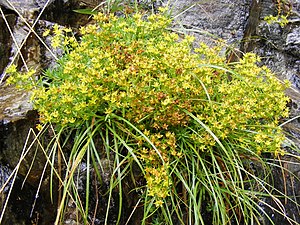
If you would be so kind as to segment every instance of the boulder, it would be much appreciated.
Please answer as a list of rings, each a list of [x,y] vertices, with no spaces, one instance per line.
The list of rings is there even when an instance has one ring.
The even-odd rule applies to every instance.
[[[19,14],[25,17],[27,17],[32,16],[35,12],[39,12],[41,9],[45,8],[55,0],[0,0],[0,6],[2,6]]]
[[[179,0],[174,2],[174,4],[171,3],[171,8],[174,16],[178,24],[176,28],[185,32],[191,32],[197,36],[199,41],[203,41],[211,45],[215,40],[222,39],[226,40],[227,42],[238,46],[244,35],[245,28],[249,14],[250,6],[250,1],[238,0],[235,1],[227,0],[209,1]]]

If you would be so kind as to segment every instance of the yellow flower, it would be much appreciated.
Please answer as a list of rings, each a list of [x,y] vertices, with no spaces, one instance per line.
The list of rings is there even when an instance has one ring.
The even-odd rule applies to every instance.
[[[86,28],[84,27],[80,27],[79,30],[82,35],[84,35],[88,32],[86,32]]]
[[[57,110],[56,110],[51,113],[51,117],[56,118],[60,115],[59,114]]]
[[[40,131],[43,129],[43,125],[41,124],[37,124],[36,127],[37,130]]]
[[[159,12],[163,13],[167,11],[168,11],[168,7],[160,7],[158,8]]]
[[[68,122],[70,123],[74,123],[75,122],[75,118],[71,117],[72,118],[69,118]]]
[[[49,35],[50,34],[50,30],[48,29],[47,29],[43,32],[42,36],[45,37]]]
[[[72,29],[70,28],[64,28],[63,30],[67,33],[73,32],[72,31]]]
[[[58,24],[54,24],[53,29],[53,33],[57,36],[63,35],[62,34],[62,30],[59,26]]]
[[[156,200],[158,201],[154,201],[156,202],[154,203],[157,208],[162,206],[163,205],[163,201],[161,200]]]
[[[192,86],[187,82],[183,82],[182,86],[184,89],[188,89]]]
[[[112,110],[109,106],[108,108],[105,108],[107,109],[103,112],[106,114],[111,114],[113,112],[113,108]]]
[[[185,37],[185,41],[189,43],[192,43],[195,39],[195,37],[190,35],[186,35]]]
[[[142,16],[140,13],[135,13],[133,16],[134,19],[138,21],[139,20],[141,20]]]
[[[54,49],[58,48],[61,44],[61,42],[59,38],[60,37],[55,37],[51,40],[51,44]]]
[[[17,66],[14,64],[12,64],[6,68],[6,73],[8,74],[17,72]]]

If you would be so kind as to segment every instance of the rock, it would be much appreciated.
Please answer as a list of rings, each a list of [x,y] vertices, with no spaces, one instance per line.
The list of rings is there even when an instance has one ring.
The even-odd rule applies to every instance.
[[[281,80],[289,80],[292,85],[286,92],[291,99],[289,104],[290,112],[290,121],[281,121],[286,124],[283,127],[287,133],[287,140],[290,140],[299,148],[300,144],[299,140],[300,136],[300,120],[296,118],[300,113],[300,63],[299,58],[300,54],[300,31],[299,27],[300,17],[300,1],[289,1],[289,5],[290,9],[285,12],[291,14],[288,18],[292,21],[283,27],[276,23],[268,24],[264,19],[265,16],[270,15],[276,16],[278,12],[277,6],[273,0],[261,0],[261,7],[262,10],[259,16],[259,22],[256,29],[256,41],[253,45],[253,51],[259,55],[262,60],[262,64],[267,65],[277,76]],[[281,203],[286,209],[285,214],[295,220],[298,224],[300,221],[298,207],[296,203],[298,200],[295,196],[299,195],[298,191],[300,186],[299,177],[300,166],[299,153],[291,143],[287,141],[285,148],[288,152],[297,156],[295,158],[286,156],[282,157],[281,165],[284,165],[285,170],[275,167],[271,170],[275,179],[271,185],[283,193],[291,197],[290,199],[282,199]],[[267,213],[271,217],[274,224],[290,224],[284,216],[274,212],[274,211],[263,206]],[[272,203],[271,199],[266,198],[266,202],[278,210],[278,205]],[[260,219],[263,224],[271,224],[263,215]],[[284,2],[281,2],[283,11],[285,9]],[[275,166],[279,161],[274,161]]]
[[[49,192],[49,177],[46,172],[45,176],[42,176],[44,167],[46,163],[46,159],[43,152],[36,143],[29,147],[33,142],[35,137],[31,131],[35,127],[37,115],[35,111],[28,111],[26,115],[22,115],[16,120],[8,123],[4,121],[0,122],[0,183],[1,187],[7,180],[13,169],[18,165],[18,174],[15,179],[12,187],[11,185],[14,180],[10,180],[1,193],[0,202],[3,203],[11,189],[8,204],[1,224],[32,224],[32,221],[39,221],[38,224],[49,224],[49,221],[53,221],[53,215],[56,192],[54,195],[54,202],[50,199]],[[20,161],[22,155],[26,156]],[[38,189],[40,181],[42,183]],[[3,207],[4,203],[0,205]],[[43,214],[42,218],[39,217]],[[2,212],[3,208],[0,211]]]
[[[14,86],[7,86],[1,85],[0,88],[0,93],[3,93],[0,97],[0,120],[3,124],[7,124],[7,123],[16,121],[21,119],[25,119],[28,112],[32,111],[33,109],[32,103],[30,101],[30,95],[28,92],[16,89]]]
[[[14,27],[15,22],[16,20],[16,16],[13,14],[7,14],[5,17],[5,21],[2,17],[1,15],[0,20],[0,31],[1,29],[0,38],[0,59],[1,57],[0,64],[0,74],[2,74],[3,71],[7,64],[8,64],[11,50],[12,39],[8,29],[7,27],[6,20],[10,27]],[[1,79],[1,75],[0,76],[0,81]]]
[[[45,165],[46,159],[42,150],[38,148],[38,144],[34,144],[30,149],[20,165],[14,186],[1,224],[32,224],[34,219],[39,224],[49,224],[50,219],[43,221],[38,219],[40,213],[45,215],[44,219],[53,217],[53,211],[55,211],[49,197],[49,181],[47,173],[45,177],[41,176]],[[23,151],[29,146],[24,147],[27,140],[29,145],[36,139],[32,132],[35,128],[38,118],[37,113],[33,110],[33,106],[30,100],[30,93],[17,89],[13,86],[6,86],[4,82],[7,76],[0,75],[0,165],[1,183],[6,182],[7,176],[4,168],[13,169],[18,165]],[[30,30],[21,18],[10,12],[5,16],[10,26],[11,31],[13,32],[14,42],[4,20],[0,17],[0,26],[1,30],[0,37],[0,52],[1,58],[0,69],[1,75],[4,68],[13,61],[17,64],[20,69],[23,64],[20,55],[20,49],[24,60],[29,67],[38,68],[42,62],[40,44],[35,36],[30,34]],[[23,16],[30,16],[25,20],[32,24],[31,15],[36,8],[27,11],[26,7],[31,7],[30,4],[26,6],[23,1],[19,1],[25,11]],[[42,185],[36,205],[39,209],[32,208],[34,202],[35,196],[40,180]],[[10,187],[8,184],[2,193],[1,200],[2,204],[6,198],[6,195]],[[0,4],[4,4],[2,0]],[[40,204],[40,200],[44,201]],[[27,176],[25,181],[24,176]],[[50,213],[46,211],[49,209]]]
[[[27,111],[26,115],[22,115],[18,117],[13,118],[18,120],[12,121],[10,119],[9,124],[3,120],[0,124],[0,157],[1,163],[8,166],[12,169],[19,165],[18,171],[20,175],[25,176],[29,175],[25,181],[29,183],[36,188],[41,178],[41,175],[46,163],[46,158],[44,152],[45,150],[41,148],[35,140],[35,135],[38,133],[35,127],[37,123],[37,113],[34,111]],[[47,141],[46,136],[42,140],[46,145]],[[23,155],[25,157],[21,159]]]
[[[293,86],[287,90],[287,94],[291,97],[290,109],[291,113],[290,117],[292,118],[299,115],[300,111],[300,62],[299,58],[300,54],[300,31],[299,27],[300,19],[300,1],[291,1],[291,16],[288,18],[293,21],[299,21],[299,22],[289,22],[286,26],[282,27],[275,23],[273,24],[268,24],[263,20],[266,15],[277,15],[277,8],[273,1],[269,0],[264,0],[262,3],[262,12],[260,16],[260,23],[257,28],[257,34],[260,38],[256,45],[254,50],[262,59],[262,64],[266,65],[275,72],[279,79],[284,80],[289,80]],[[299,128],[298,130],[299,125],[297,120],[294,120],[285,126],[289,132],[296,136],[298,132],[300,137]],[[291,127],[298,128],[293,130]]]
[[[194,31],[199,40],[207,42],[208,44],[212,44],[216,40],[221,38],[226,40],[229,43],[239,43],[244,35],[245,26],[249,12],[250,5],[249,1],[240,0],[234,1],[229,0],[207,1],[194,1],[178,0],[170,7],[173,11],[176,21],[181,26],[176,26],[179,30],[186,27],[186,31]]]
[[[55,1],[53,0],[0,0],[0,6],[2,6],[6,8],[16,12],[16,13],[21,15],[24,17],[28,17],[39,11],[43,8],[48,7],[46,6],[50,4]]]
[[[4,66],[6,67],[8,63],[12,63],[12,61],[17,65],[21,65],[25,62],[28,67],[38,68],[40,61],[40,49],[35,38],[31,35],[28,35],[29,30],[19,17],[11,28],[13,32],[14,42],[8,41],[8,44],[11,43],[10,50],[6,55],[7,59],[6,60],[7,64]],[[0,84],[0,121],[5,124],[26,118],[27,113],[33,110],[33,106],[30,100],[30,94],[26,91],[21,90],[17,89],[13,86],[6,86],[4,82],[7,77],[2,76]],[[7,37],[2,38],[3,40],[8,39],[11,35],[10,33],[6,33]],[[22,55],[22,61],[20,55],[20,51]]]
[[[36,187],[32,186],[27,183],[21,178],[17,176],[14,182],[13,188],[10,193],[9,200],[6,208],[5,209],[5,213],[0,224],[7,225],[13,224],[18,225],[37,224],[42,225],[54,224],[55,215],[56,214],[52,213],[56,211],[55,205],[52,204],[50,199],[44,194],[40,194],[40,196],[36,199]],[[12,171],[4,166],[0,166],[0,178],[2,178],[3,173],[7,173],[7,177]],[[1,194],[0,199],[0,203],[4,203],[6,201],[6,197],[8,193],[8,190],[4,190]],[[1,204],[0,208],[0,212],[2,213],[4,204]],[[6,189],[10,188],[9,184]]]
[[[296,57],[300,57],[300,29],[299,27],[295,27],[290,33],[288,33],[286,40],[286,45],[285,50],[289,52]]]

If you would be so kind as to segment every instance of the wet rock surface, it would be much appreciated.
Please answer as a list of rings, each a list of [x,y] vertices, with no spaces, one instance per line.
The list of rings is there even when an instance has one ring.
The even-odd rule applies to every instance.
[[[18,225],[47,224],[54,224],[55,217],[54,213],[56,209],[53,204],[49,198],[46,194],[40,194],[38,198],[36,196],[37,191],[36,187],[24,182],[24,177],[18,176],[14,182],[12,191],[11,191],[9,200],[1,224],[9,225],[12,224]],[[5,198],[0,198],[0,202],[2,203],[6,200],[5,195],[1,196]],[[0,168],[1,170],[4,168]]]
[[[0,74],[2,74],[3,71],[7,64],[8,64],[11,50],[11,47],[12,39],[6,24],[7,23],[12,27],[13,27],[15,23],[16,17],[14,14],[7,14],[5,18],[0,17],[0,28],[1,32],[0,39]]]
[[[290,13],[290,21],[284,28],[275,23],[269,24],[263,20],[266,15],[277,15],[278,11],[277,1],[267,0],[239,0],[235,1],[227,0],[208,1],[186,0],[177,0],[173,6],[173,14],[176,15],[177,24],[174,28],[184,27],[187,33],[194,33],[199,40],[212,44],[219,38],[225,39],[231,48],[235,48],[244,51],[253,51],[262,57],[262,63],[270,67],[278,76],[282,80],[287,79],[292,83],[292,87],[286,92],[290,97],[291,118],[299,116],[300,109],[300,1],[292,0],[283,8]],[[38,68],[45,68],[53,62],[52,56],[34,34],[28,35],[30,30],[22,18],[18,14],[22,15],[30,24],[34,24],[36,16],[43,11],[39,20],[34,28],[39,35],[54,22],[67,26],[78,27],[85,24],[88,20],[88,16],[76,14],[71,10],[81,8],[92,8],[98,5],[102,1],[90,0],[66,0],[62,1],[52,0],[29,0],[25,1],[9,0],[0,0],[0,4],[4,11],[8,22],[11,26],[19,46],[23,43],[21,50],[25,62],[29,65]],[[30,129],[35,127],[37,115],[29,101],[30,93],[18,91],[12,87],[7,87],[0,83],[0,185],[6,181],[13,168],[17,165]],[[36,207],[32,209],[39,180],[45,163],[45,159],[42,152],[31,150],[21,165],[15,187],[13,190],[3,224],[51,224],[56,205],[50,204],[49,195],[49,181],[47,175],[43,179],[42,183],[43,190],[37,199]],[[300,178],[300,171],[299,160],[285,156],[283,160],[286,172],[275,168],[272,172],[275,178],[273,185],[283,193],[288,194],[294,200],[299,202]],[[0,17],[0,74],[7,65],[14,59],[21,68],[22,62],[18,49],[13,42],[8,30],[2,17]],[[300,147],[300,119],[296,118],[284,126],[285,130],[290,134],[289,138],[296,142]],[[96,217],[91,216],[91,220],[96,224],[103,224],[106,208],[107,198],[99,203],[97,198],[91,198],[91,204],[98,205]],[[282,203],[287,209],[286,213],[300,223],[299,212],[296,205],[290,200],[283,199]],[[109,183],[107,174],[103,173],[104,185],[100,185],[94,182],[90,191],[97,190],[99,195],[103,194]],[[66,215],[66,224],[75,224],[74,214],[75,210],[70,200]],[[268,211],[275,224],[289,224],[287,220],[281,215]],[[137,203],[133,196],[128,195],[123,204],[132,207]],[[160,6],[161,1],[139,1],[151,8]],[[114,193],[111,205],[113,213],[116,209],[118,204],[118,193]],[[8,189],[9,185],[2,191],[1,202],[3,206]],[[23,189],[22,183],[30,167],[31,171]],[[138,216],[128,224],[139,224]],[[269,224],[263,215],[260,224]],[[84,164],[78,173],[86,174]],[[124,210],[124,225],[128,216]],[[85,191],[82,187],[80,194],[85,196]],[[111,224],[115,223],[116,217],[112,217]],[[81,182],[85,183],[85,178],[82,174]],[[35,162],[31,165],[33,157]],[[289,151],[294,151],[289,147]],[[275,161],[271,163],[279,163]]]
[[[48,176],[42,176],[46,159],[42,151],[41,151],[36,144],[29,148],[29,144],[33,143],[34,137],[33,133],[28,132],[35,127],[37,115],[35,111],[28,111],[22,118],[8,123],[4,122],[0,123],[0,159],[1,163],[0,168],[0,177],[1,195],[0,199],[1,207],[1,213],[5,208],[5,212],[1,224],[35,224],[36,221],[39,224],[49,224],[53,219],[54,206],[49,197],[49,183]],[[12,173],[14,168],[18,167],[18,175],[9,177]],[[9,198],[7,205],[5,204],[7,200],[7,195]],[[20,162],[22,155],[25,158]],[[41,188],[38,187],[41,181]],[[27,141],[28,145],[24,145]]]
[[[135,192],[131,190],[133,189],[130,178],[123,182],[123,188],[124,198],[120,200],[119,193],[117,189],[112,191],[110,202],[109,200],[109,196],[107,192],[109,189],[110,181],[112,173],[113,172],[111,166],[113,162],[107,159],[103,159],[101,162],[101,166],[97,169],[102,170],[103,168],[103,173],[101,174],[102,180],[101,185],[96,177],[97,176],[94,168],[90,168],[89,171],[91,179],[89,188],[90,194],[89,204],[90,208],[89,213],[89,220],[91,224],[100,225],[105,224],[106,219],[107,207],[109,210],[109,214],[107,224],[116,224],[118,220],[118,206],[119,206],[121,200],[122,202],[123,207],[120,220],[120,224],[126,224],[127,220],[131,222],[127,224],[136,225],[141,225],[141,219],[140,217],[143,213],[141,208],[136,209],[136,213],[130,216],[131,210],[133,206],[137,203],[138,199]],[[88,169],[86,163],[82,163],[79,167],[77,171],[75,176],[79,178],[77,185],[79,196],[81,199],[85,199],[86,195],[86,174]],[[65,224],[74,224],[83,223],[81,218],[78,218],[78,214],[76,208],[75,202],[72,200],[69,201],[66,209],[65,217]]]

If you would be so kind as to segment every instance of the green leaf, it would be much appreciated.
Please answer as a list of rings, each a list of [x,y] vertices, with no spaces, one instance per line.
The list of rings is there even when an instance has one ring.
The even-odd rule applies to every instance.
[[[73,10],[74,12],[82,14],[90,15],[94,15],[98,13],[98,12],[92,9],[88,8],[84,9],[81,9]]]

